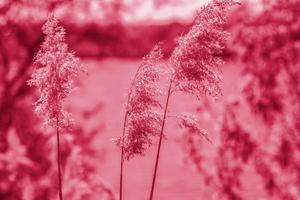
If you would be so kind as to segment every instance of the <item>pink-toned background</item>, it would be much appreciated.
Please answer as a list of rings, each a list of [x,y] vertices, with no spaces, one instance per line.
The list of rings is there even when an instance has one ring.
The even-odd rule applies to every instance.
[[[41,121],[35,113],[33,103],[38,96],[37,91],[26,84],[33,69],[33,58],[44,38],[41,28],[50,12],[54,12],[66,30],[66,39],[70,49],[80,58],[86,72],[81,74],[76,84],[77,88],[66,103],[65,108],[72,113],[74,120],[73,132],[62,134],[63,178],[65,198],[75,200],[118,199],[120,158],[120,150],[111,140],[121,135],[124,117],[124,106],[130,83],[142,59],[158,42],[163,41],[163,48],[166,59],[177,44],[178,38],[188,32],[198,8],[210,1],[192,0],[66,0],[26,1],[0,0],[0,200],[36,200],[57,199],[55,152],[55,142],[52,129],[43,129]],[[212,144],[203,139],[189,138],[187,131],[180,129],[175,121],[169,120],[165,131],[167,136],[163,143],[154,200],[197,200],[201,199],[256,200],[278,199],[283,200],[300,200],[300,94],[300,70],[299,60],[300,44],[300,0],[277,0],[255,1],[249,0],[234,8],[229,15],[227,29],[230,33],[228,43],[222,55],[225,61],[221,68],[223,73],[221,88],[223,93],[216,102],[204,96],[200,102],[193,98],[178,94],[171,100],[170,107],[173,113],[191,112],[199,116],[201,126],[207,130]],[[124,200],[142,200],[148,198],[154,165],[156,142],[144,155],[125,162]]]

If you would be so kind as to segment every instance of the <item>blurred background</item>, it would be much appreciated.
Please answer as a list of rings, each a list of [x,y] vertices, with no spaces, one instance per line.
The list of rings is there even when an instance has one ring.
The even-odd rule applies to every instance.
[[[124,115],[124,105],[130,83],[142,59],[157,43],[162,41],[165,59],[171,54],[180,36],[188,32],[197,10],[210,0],[11,0],[0,0],[0,200],[38,200],[57,199],[55,152],[55,134],[50,130],[43,129],[41,120],[35,115],[33,103],[38,97],[37,91],[26,84],[33,69],[33,60],[44,38],[41,28],[50,13],[54,13],[66,30],[66,41],[71,49],[81,60],[87,73],[82,74],[77,83],[77,88],[65,106],[72,113],[75,124],[72,131],[62,134],[63,174],[63,188],[66,199],[79,200],[113,200],[118,198],[120,151],[110,140],[121,135]],[[223,200],[268,200],[300,200],[300,67],[299,63],[300,41],[300,0],[241,0],[241,5],[233,7],[229,15],[226,29],[231,33],[226,47],[220,56],[224,58],[222,86],[223,94],[216,102],[204,96],[200,102],[190,97],[178,95],[172,100],[170,107],[173,113],[192,112],[200,118],[200,124],[209,134],[212,144],[201,138],[196,137],[185,130],[178,129],[176,122],[168,122],[159,168],[155,196],[156,200],[197,200],[202,199]],[[156,145],[142,157],[137,157],[127,162],[125,166],[124,198],[131,200],[147,199],[153,171]]]

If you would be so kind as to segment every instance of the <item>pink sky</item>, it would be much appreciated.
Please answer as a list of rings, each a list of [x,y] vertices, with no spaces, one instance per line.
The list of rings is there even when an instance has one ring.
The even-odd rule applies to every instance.
[[[207,4],[210,0],[168,0],[169,3],[164,4],[162,3],[159,7],[154,3],[159,1],[163,2],[165,0],[122,0],[125,5],[126,9],[124,13],[122,13],[122,18],[124,23],[134,24],[139,23],[147,24],[160,23],[167,23],[171,21],[178,21],[182,22],[191,21],[197,9],[199,9],[202,5]],[[105,23],[105,18],[104,14],[105,12],[101,6],[98,0],[89,0],[88,13],[78,13],[79,16],[77,16],[78,20],[86,20],[86,18],[90,18],[91,21],[95,21],[97,24],[100,20]],[[250,0],[249,2],[255,5],[259,5],[259,0]],[[115,2],[115,0],[102,0],[104,4],[112,2]],[[83,0],[77,0],[79,2],[76,6],[80,6],[78,9],[79,11]],[[238,0],[237,1],[243,2],[246,0]]]
[[[125,3],[126,10],[122,13],[122,18],[124,23],[129,24],[143,23],[143,24],[147,23],[151,24],[156,23],[167,23],[171,20],[184,21],[191,20],[196,10],[200,8],[204,4],[211,0],[173,0],[173,3],[162,4],[160,7],[155,6],[155,0],[123,0],[123,3]],[[105,23],[107,19],[105,17],[105,10],[103,10],[103,4],[108,4],[115,0],[103,0],[101,4],[98,0],[75,0],[74,6],[75,6],[73,10],[77,10],[76,17],[72,12],[72,18],[74,18],[77,23],[81,21],[91,21],[95,23]],[[66,9],[70,11],[68,7],[62,7],[55,12],[59,15],[63,15],[66,13]]]
[[[158,22],[156,21],[164,22],[168,21],[175,18],[175,19],[182,20],[190,20],[197,9],[202,5],[210,1],[208,0],[186,0],[182,2],[184,3],[171,4],[167,4],[158,8],[154,6],[154,1],[152,0],[144,0],[135,11],[135,12],[125,15],[124,18],[125,22],[133,23],[140,22]],[[133,0],[125,0],[126,3],[130,4]]]

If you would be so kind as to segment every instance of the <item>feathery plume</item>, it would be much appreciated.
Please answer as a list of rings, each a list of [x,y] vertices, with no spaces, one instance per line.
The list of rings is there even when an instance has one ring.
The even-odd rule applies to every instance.
[[[203,93],[211,95],[215,97],[221,93],[220,87],[219,86],[221,74],[219,67],[222,63],[222,60],[220,56],[225,45],[228,34],[224,29],[226,22],[226,12],[229,8],[231,6],[235,4],[232,0],[214,0],[210,3],[202,7],[198,12],[193,25],[189,32],[180,38],[178,45],[173,52],[170,59],[174,69],[174,86],[173,90],[186,92],[200,98]]]
[[[157,98],[161,93],[157,84],[160,79],[160,72],[159,67],[162,57],[160,46],[156,46],[143,60],[140,66],[132,83],[129,94],[128,98],[128,102],[126,106],[126,114],[127,116],[126,121],[124,141],[122,145],[124,149],[124,154],[126,159],[130,158],[137,154],[143,155],[145,151],[152,143],[152,136],[159,136],[159,129],[161,122],[161,115],[158,108],[162,108]]]
[[[73,89],[73,81],[74,79],[82,69],[79,59],[72,53],[68,52],[68,47],[65,41],[65,29],[58,24],[58,20],[51,14],[49,18],[42,28],[43,32],[46,36],[44,41],[40,49],[35,58],[35,65],[38,66],[33,72],[31,78],[27,83],[31,86],[36,86],[40,93],[40,98],[35,103],[36,108],[35,109],[40,116],[44,118],[45,125],[54,127],[58,126],[60,128],[67,128],[70,124],[70,114],[63,110],[63,103]]]
[[[186,114],[182,114],[179,118],[178,125],[181,127],[179,128],[187,129],[187,130],[189,134],[193,134],[198,135],[205,138],[208,142],[212,143],[213,142],[209,139],[208,132],[207,134],[206,130],[202,129],[197,119],[197,117],[189,113],[184,113]]]

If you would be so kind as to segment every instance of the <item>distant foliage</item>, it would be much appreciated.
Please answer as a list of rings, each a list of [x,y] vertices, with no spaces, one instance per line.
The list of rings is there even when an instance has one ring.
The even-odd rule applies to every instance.
[[[212,106],[202,105],[199,115],[203,112],[209,113],[210,118],[220,119],[216,128],[217,151],[208,157],[204,152],[207,147],[199,138],[193,138],[188,134],[184,135],[185,148],[196,169],[203,178],[205,185],[208,185],[207,190],[218,191],[218,195],[213,199],[243,200],[252,199],[249,193],[257,198],[280,200],[296,200],[300,198],[299,163],[299,148],[300,144],[299,131],[300,95],[299,91],[300,83],[299,52],[300,36],[299,11],[300,5],[298,0],[292,0],[284,1],[279,0],[275,1],[264,1],[262,9],[259,13],[252,13],[251,8],[244,8],[247,12],[235,12],[231,15],[239,22],[230,25],[230,29],[234,34],[230,44],[227,48],[234,52],[236,60],[232,64],[242,66],[240,86],[242,90],[242,94],[233,100],[227,100],[233,97],[227,97],[218,110]]]
[[[94,155],[97,153],[95,149],[91,148],[93,142],[96,136],[96,132],[85,132],[79,128],[76,128],[74,132],[68,137],[69,142],[65,143],[68,147],[64,148],[64,153],[68,155],[65,159],[64,172],[63,181],[64,179],[64,195],[66,199],[79,200],[86,199],[90,200],[95,198],[103,200],[117,200],[117,199],[111,185],[102,178],[98,173],[97,167],[92,164],[94,160]]]
[[[258,16],[252,20],[247,20],[247,25],[243,26],[237,33],[236,40],[236,47],[239,53],[241,60],[245,65],[244,71],[248,78],[244,91],[248,101],[254,111],[262,116],[264,120],[270,123],[277,123],[276,116],[284,116],[285,110],[285,103],[288,101],[295,102],[296,109],[300,108],[297,99],[299,100],[300,82],[299,58],[300,50],[300,36],[299,32],[300,28],[299,19],[299,11],[300,1],[290,0],[287,1],[270,1],[270,4],[265,4],[266,10]]]

